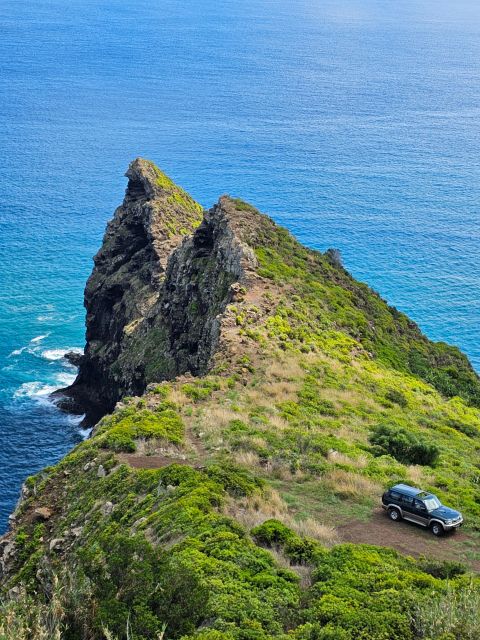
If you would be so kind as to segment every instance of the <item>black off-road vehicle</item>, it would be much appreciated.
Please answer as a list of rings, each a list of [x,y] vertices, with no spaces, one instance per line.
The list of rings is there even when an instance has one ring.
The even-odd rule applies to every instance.
[[[463,518],[461,513],[441,504],[436,496],[405,484],[397,484],[382,495],[382,507],[386,509],[391,520],[396,521],[404,519],[421,525],[430,528],[434,535],[441,536],[445,531],[454,530],[462,525]]]

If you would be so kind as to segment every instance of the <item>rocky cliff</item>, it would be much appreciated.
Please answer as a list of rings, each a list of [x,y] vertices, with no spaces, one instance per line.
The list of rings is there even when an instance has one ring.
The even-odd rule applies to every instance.
[[[71,387],[59,391],[60,405],[69,410],[87,414],[87,420],[92,423],[111,410],[123,396],[142,394],[149,382],[166,380],[187,372],[197,375],[207,371],[219,346],[223,312],[240,287],[251,279],[256,262],[253,251],[243,242],[239,218],[244,218],[226,197],[203,215],[201,206],[172,182],[151,162],[137,158],[127,170],[128,184],[124,201],[108,225],[102,247],[94,259],[94,268],[85,288],[86,326],[86,355],[80,360],[78,377]]]

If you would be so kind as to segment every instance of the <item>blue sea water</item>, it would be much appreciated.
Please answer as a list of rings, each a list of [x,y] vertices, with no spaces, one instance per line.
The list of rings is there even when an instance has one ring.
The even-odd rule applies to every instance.
[[[75,373],[60,356],[66,349],[83,346],[83,288],[106,223],[123,196],[128,161],[139,155],[152,159],[207,207],[224,191],[252,201],[313,248],[339,247],[349,270],[415,319],[431,338],[458,344],[480,370],[480,5],[477,0],[238,0],[68,0],[0,0],[0,285],[0,528],[4,528],[24,477],[57,460],[84,436],[76,420],[60,414],[46,399],[49,391],[68,382]]]

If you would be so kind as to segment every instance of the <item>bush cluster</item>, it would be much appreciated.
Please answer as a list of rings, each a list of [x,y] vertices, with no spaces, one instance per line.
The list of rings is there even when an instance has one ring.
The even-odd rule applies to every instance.
[[[163,439],[178,444],[183,440],[183,422],[171,403],[162,402],[154,412],[147,409],[140,409],[134,406],[129,406],[111,415],[100,423],[99,434],[103,434],[102,442],[103,446],[117,452],[133,452],[136,448],[135,440],[140,438],[147,439],[154,438]]]
[[[379,425],[374,430],[370,437],[370,441],[374,446],[374,452],[378,455],[390,455],[400,462],[406,464],[413,464],[434,466],[439,457],[440,451],[436,445],[427,441],[423,438],[404,429],[386,425]]]

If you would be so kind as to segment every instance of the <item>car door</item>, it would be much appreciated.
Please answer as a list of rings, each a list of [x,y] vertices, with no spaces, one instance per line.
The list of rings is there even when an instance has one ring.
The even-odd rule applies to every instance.
[[[401,506],[404,519],[411,520],[417,523],[416,516],[414,510],[414,501],[413,497],[407,495],[403,495],[401,501]]]
[[[414,499],[413,502],[411,514],[413,520],[418,523],[425,526],[428,525],[429,518],[428,517],[428,512],[426,506],[422,500],[418,499]]]

